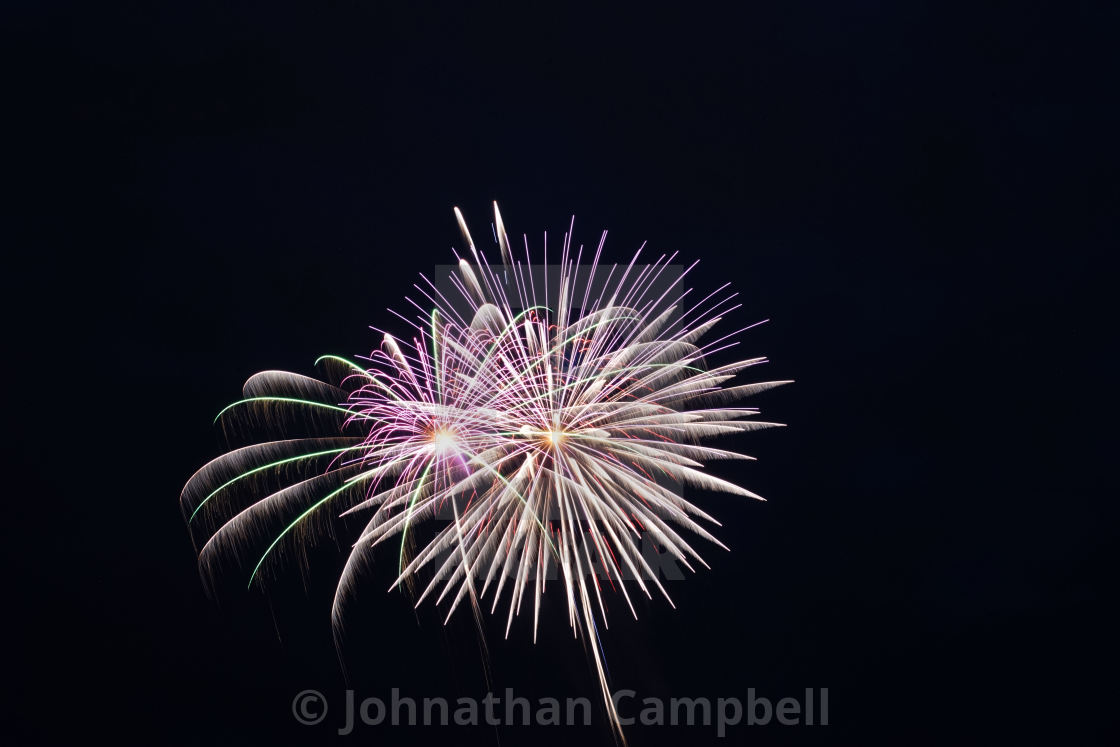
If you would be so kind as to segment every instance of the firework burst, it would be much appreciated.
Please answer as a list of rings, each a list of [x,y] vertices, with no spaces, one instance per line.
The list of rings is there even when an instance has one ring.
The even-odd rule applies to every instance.
[[[476,247],[460,212],[455,211],[468,251],[450,278],[454,292],[447,294],[422,275],[414,319],[397,314],[412,327],[408,341],[383,332],[382,346],[360,363],[332,356],[322,358],[323,380],[277,371],[259,373],[246,381],[243,399],[222,410],[217,419],[231,435],[303,427],[309,437],[251,443],[214,460],[196,473],[185,486],[181,501],[207,578],[232,561],[254,583],[269,560],[294,554],[317,535],[336,533],[349,516],[364,522],[340,577],[332,615],[337,627],[370,549],[394,539],[398,556],[398,585],[407,584],[419,598],[446,605],[448,619],[465,600],[477,615],[503,607],[507,635],[523,604],[531,606],[535,641],[545,589],[558,585],[573,633],[588,640],[608,714],[617,730],[596,625],[607,623],[605,587],[620,595],[636,618],[631,593],[670,596],[640,550],[650,540],[685,567],[708,566],[682,533],[725,547],[706,527],[717,521],[680,494],[678,484],[759,499],[754,493],[703,471],[705,461],[751,457],[699,443],[714,437],[779,425],[756,421],[757,409],[732,405],[742,398],[788,381],[726,385],[741,372],[766,360],[759,357],[709,368],[708,356],[734,345],[738,331],[703,342],[722,316],[738,307],[726,286],[697,300],[680,283],[687,271],[665,282],[674,254],[640,266],[637,253],[627,266],[600,264],[605,232],[588,266],[565,234],[558,267],[539,266],[515,257],[495,203],[493,228],[502,262],[493,268]],[[416,528],[447,520],[417,543]]]

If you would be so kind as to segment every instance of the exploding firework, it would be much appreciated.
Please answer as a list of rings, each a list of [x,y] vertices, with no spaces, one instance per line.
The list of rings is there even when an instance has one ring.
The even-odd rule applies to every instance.
[[[495,203],[493,230],[502,262],[493,268],[475,245],[459,210],[455,211],[469,252],[449,276],[450,289],[421,276],[415,318],[399,317],[412,327],[407,341],[384,332],[381,347],[359,363],[330,355],[320,359],[322,380],[280,371],[261,372],[245,382],[244,395],[216,418],[236,438],[300,426],[307,437],[251,443],[208,463],[189,480],[180,499],[207,578],[231,564],[242,569],[252,585],[269,561],[301,552],[303,545],[354,520],[362,522],[338,583],[332,614],[337,627],[371,548],[398,538],[398,586],[407,585],[419,598],[446,604],[448,618],[465,600],[477,616],[505,604],[506,636],[524,601],[531,604],[535,641],[545,589],[558,585],[573,633],[588,640],[606,708],[616,729],[619,721],[609,694],[597,624],[607,624],[604,579],[636,616],[631,593],[669,595],[641,549],[650,540],[685,567],[708,566],[681,531],[727,549],[705,527],[719,522],[681,495],[680,485],[759,499],[754,493],[703,471],[705,461],[751,457],[699,443],[710,438],[779,425],[756,421],[757,408],[733,406],[736,401],[786,381],[726,385],[741,372],[766,360],[759,357],[709,368],[708,357],[735,344],[736,332],[702,341],[736,302],[727,285],[695,301],[681,283],[688,270],[667,281],[675,254],[640,266],[637,253],[627,265],[600,264],[605,231],[588,266],[566,233],[558,266],[541,265],[531,264],[527,238],[522,261],[514,253]],[[430,527],[422,542],[415,540],[421,526]]]

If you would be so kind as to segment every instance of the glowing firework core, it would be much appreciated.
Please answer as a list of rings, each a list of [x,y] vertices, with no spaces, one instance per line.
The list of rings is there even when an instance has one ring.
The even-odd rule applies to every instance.
[[[454,433],[450,431],[440,429],[432,432],[432,441],[435,447],[439,450],[447,450],[455,447],[456,439]]]

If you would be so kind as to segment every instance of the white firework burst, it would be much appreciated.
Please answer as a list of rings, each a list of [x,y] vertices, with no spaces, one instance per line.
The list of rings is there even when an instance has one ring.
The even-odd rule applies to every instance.
[[[532,605],[534,641],[550,577],[562,589],[573,634],[588,638],[605,704],[616,729],[619,721],[610,697],[595,620],[608,624],[600,580],[608,580],[636,617],[631,593],[671,597],[642,553],[642,541],[651,541],[685,567],[708,566],[690,542],[695,536],[726,549],[706,527],[719,522],[673,488],[680,484],[752,498],[760,496],[703,470],[706,461],[751,457],[699,443],[706,439],[780,424],[757,421],[757,408],[732,406],[737,400],[788,381],[728,385],[741,371],[766,361],[759,357],[709,368],[708,356],[734,345],[738,331],[704,342],[723,315],[737,307],[726,286],[692,303],[679,277],[667,283],[663,277],[675,254],[649,264],[601,265],[604,234],[588,266],[566,233],[557,272],[539,283],[526,244],[524,261],[515,258],[496,204],[493,227],[502,263],[493,269],[475,245],[459,210],[455,211],[469,251],[453,277],[455,304],[425,277],[415,319],[409,341],[384,334],[383,344],[362,364],[326,356],[327,381],[276,371],[257,374],[245,384],[244,397],[218,415],[225,426],[236,416],[252,430],[264,425],[290,426],[290,413],[303,413],[319,437],[269,441],[238,448],[200,469],[185,486],[181,501],[193,534],[206,536],[199,562],[209,576],[222,559],[233,557],[256,578],[269,555],[298,551],[303,541],[335,530],[338,517],[364,516],[365,526],[353,545],[336,590],[333,616],[337,626],[370,549],[399,537],[399,584],[417,589],[417,605],[429,598],[446,605],[448,618],[465,600],[477,614],[503,606],[507,635],[524,602]],[[416,528],[442,516],[447,524],[416,545]]]

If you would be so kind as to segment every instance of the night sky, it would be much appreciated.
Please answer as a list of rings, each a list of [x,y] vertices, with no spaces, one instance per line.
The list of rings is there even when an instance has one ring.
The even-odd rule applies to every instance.
[[[523,618],[503,641],[504,616],[489,620],[490,686],[466,609],[444,629],[440,611],[385,591],[397,570],[392,549],[374,567],[352,621],[344,678],[330,630],[330,599],[343,557],[329,542],[311,550],[311,572],[276,579],[267,595],[233,580],[215,600],[205,594],[177,499],[187,477],[225,447],[211,419],[259,369],[311,372],[319,354],[368,354],[418,274],[454,260],[456,204],[484,237],[495,198],[511,235],[560,236],[575,214],[576,241],[593,244],[607,228],[606,258],[679,251],[699,292],[731,282],[743,301],[733,323],[770,322],[743,335],[738,352],[772,360],[759,377],[797,380],[750,403],[789,428],[748,434],[734,443],[760,461],[716,464],[713,471],[769,498],[766,504],[693,491],[687,495],[719,518],[730,553],[704,547],[711,569],[670,585],[677,610],[655,597],[631,620],[617,597],[603,638],[613,686],[657,697],[780,697],[829,688],[829,727],[734,727],[722,744],[897,744],[1102,743],[1115,726],[1115,631],[1106,613],[1115,590],[1115,434],[1105,389],[1115,385],[1114,283],[1106,267],[1117,247],[1116,11],[1076,3],[1046,8],[1033,4],[742,3],[733,12],[684,3],[583,11],[525,3],[401,12],[398,3],[193,3],[7,7],[3,24],[11,198],[4,201],[10,480],[3,529],[8,624],[3,731],[8,744],[282,745],[332,742],[337,720],[301,727],[290,714],[293,695],[312,687],[338,705],[348,685],[361,696],[476,697],[510,688],[527,698],[585,696],[596,704],[591,728],[381,727],[338,739],[343,743],[612,744],[588,656],[569,631],[559,588],[549,597],[538,645]],[[628,729],[631,744],[717,744],[714,727]]]

